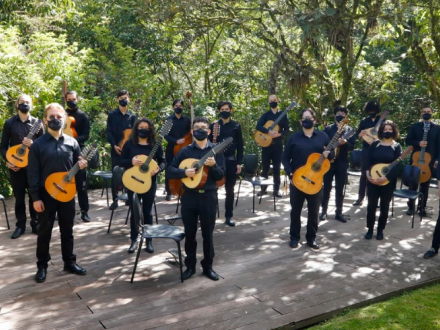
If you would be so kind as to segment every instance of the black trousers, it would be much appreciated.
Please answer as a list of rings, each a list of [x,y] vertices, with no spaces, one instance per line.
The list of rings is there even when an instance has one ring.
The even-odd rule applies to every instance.
[[[137,194],[141,202],[142,200],[142,210],[145,224],[152,225],[153,223],[153,215],[152,210],[155,197],[156,193],[157,186],[156,182],[152,182],[152,185],[149,191],[143,194]],[[130,226],[130,237],[132,241],[136,240],[139,234],[139,230],[138,226],[135,222],[133,211],[131,209]],[[130,204],[131,208],[133,204],[133,191],[127,189],[127,193],[129,198]]]
[[[376,220],[376,213],[379,197],[380,199],[380,213],[378,221],[378,231],[381,231],[385,229],[388,217],[390,203],[393,196],[393,192],[395,188],[395,181],[390,181],[387,185],[383,186],[379,186],[368,182],[368,195],[367,218],[367,225],[368,229],[373,230]]]
[[[342,214],[343,206],[343,202],[344,196],[343,192],[347,177],[348,164],[347,162],[335,160],[331,165],[330,170],[325,174],[324,179],[324,186],[323,191],[322,206],[323,212],[327,211],[329,199],[331,194],[333,178],[335,178],[335,184],[336,210],[336,214]]]
[[[49,251],[50,243],[55,216],[58,212],[58,222],[61,235],[61,242],[62,258],[65,263],[76,262],[76,255],[73,254],[74,239],[73,234],[73,229],[75,214],[75,203],[74,199],[68,202],[59,202],[51,197],[43,190],[41,193],[41,199],[44,204],[44,211],[38,214],[39,223],[38,232],[36,257],[37,255],[37,268],[47,268],[48,263],[51,259]]]
[[[420,183],[419,190],[422,194],[423,192],[423,206],[422,204],[423,209],[426,207],[428,198],[429,196],[429,190],[430,180],[426,181],[428,182]],[[414,209],[415,205],[415,200],[410,200],[409,199],[408,204],[409,207]],[[433,164],[430,164],[430,169],[432,174],[434,174],[434,171],[437,171],[433,168]],[[417,190],[417,186],[413,186],[411,187],[408,189]]]
[[[89,208],[88,196],[87,189],[87,171],[85,170],[79,170],[75,177],[77,193],[78,195],[78,201],[80,208],[81,211],[88,212]]]
[[[207,191],[203,193],[199,193],[186,190],[181,199],[182,203],[181,213],[186,237],[185,240],[185,251],[187,256],[185,259],[185,264],[187,268],[195,268],[196,264],[196,258],[197,242],[196,237],[199,218],[200,220],[200,224],[203,241],[203,248],[204,258],[201,262],[202,267],[207,270],[212,269],[213,260],[215,255],[214,251],[213,236],[213,232],[215,225],[217,201],[217,191]]]
[[[116,154],[116,152],[113,147],[111,151],[111,156],[112,170],[112,172],[115,166],[119,166],[120,156]],[[118,193],[113,184],[112,185],[112,200],[114,201],[118,195]]]
[[[321,203],[322,197],[322,190],[316,194],[312,195],[307,194],[301,191],[291,184],[290,187],[290,199],[291,209],[290,216],[291,220],[290,227],[290,238],[300,240],[301,220],[301,213],[303,206],[305,200],[307,200],[308,210],[308,214],[307,229],[306,238],[307,242],[315,240],[318,229],[318,217],[319,207]]]
[[[270,168],[270,162],[272,161],[273,170],[274,188],[275,192],[279,190],[281,180],[280,177],[280,172],[283,147],[282,143],[277,142],[268,147],[262,148],[262,177],[267,178]]]
[[[174,148],[175,147],[171,148],[167,146],[165,153],[166,167],[167,165],[166,170],[171,163],[174,157]],[[169,195],[171,194],[169,186],[169,180],[165,174],[165,188],[167,195]]]
[[[368,152],[367,154],[368,149],[362,149],[361,166],[361,175],[359,183],[358,198],[359,200],[363,200],[365,198],[366,192],[368,186],[367,183],[368,181],[366,176],[366,172],[368,169],[366,165],[367,164]]]
[[[225,185],[226,196],[225,203],[225,217],[227,218],[233,216],[234,193],[234,188],[236,183],[237,173],[236,175],[237,169],[237,161],[234,159],[226,159],[225,162],[226,167],[225,178],[226,178]]]
[[[432,247],[437,251],[439,250],[440,244],[440,214],[439,216],[436,223],[435,229],[433,234]]]
[[[20,228],[24,231],[26,228],[26,223],[27,219],[26,214],[26,191],[28,188],[27,171],[25,167],[16,172],[10,170],[10,180],[14,195],[15,199],[15,215],[17,220],[16,227]],[[33,227],[38,225],[37,218],[37,214],[33,206],[33,200],[29,194],[29,211],[31,219],[30,224]]]

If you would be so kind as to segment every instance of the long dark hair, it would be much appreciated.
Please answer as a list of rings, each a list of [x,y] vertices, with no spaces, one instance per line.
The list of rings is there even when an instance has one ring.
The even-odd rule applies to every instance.
[[[140,123],[144,122],[148,124],[149,126],[150,133],[148,137],[148,143],[153,146],[156,142],[156,131],[153,123],[149,118],[145,117],[142,117],[137,119],[133,127],[133,128],[130,139],[134,145],[137,145],[139,141],[138,140],[138,132]]]
[[[398,140],[400,138],[399,133],[399,131],[396,125],[393,121],[389,120],[385,120],[380,126],[378,130],[378,137],[379,139],[383,139],[384,137],[384,129],[386,125],[388,125],[392,127],[393,133],[392,137],[394,140]]]

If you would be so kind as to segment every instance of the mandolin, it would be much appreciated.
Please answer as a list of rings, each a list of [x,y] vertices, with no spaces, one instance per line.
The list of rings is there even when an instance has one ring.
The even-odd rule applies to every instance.
[[[390,164],[380,163],[372,166],[370,170],[370,174],[373,179],[377,179],[383,177],[384,177],[396,166],[405,158],[410,154],[414,147],[410,146],[397,158],[397,159]],[[389,183],[388,179],[385,183],[381,184],[381,186],[387,185]]]
[[[175,155],[182,149],[187,146],[191,144],[193,140],[192,137],[191,131],[187,133],[183,138],[185,140],[184,143],[175,145],[173,151],[174,155]],[[191,127],[194,119],[194,109],[191,97],[193,92],[189,91],[186,94],[187,99],[188,97],[188,102],[190,106],[191,116]]]
[[[389,112],[388,110],[387,110],[383,112],[379,120],[373,128],[371,128],[364,130],[368,133],[366,135],[362,136],[362,139],[369,144],[370,144],[377,140],[378,138],[378,130],[383,121],[385,120]]]
[[[431,159],[431,155],[426,152],[426,147],[422,147],[420,151],[415,152],[412,156],[412,165],[418,167],[420,170],[420,182],[423,183],[428,181],[431,177],[431,171],[430,167]],[[424,125],[424,132],[422,141],[427,142],[428,133],[430,128],[430,122],[426,121]]]
[[[76,173],[80,170],[78,162],[67,172],[59,172],[53,173],[46,178],[45,184],[45,188],[51,197],[61,202],[67,202],[71,200],[75,197],[76,191],[75,177]],[[93,157],[97,150],[97,144],[95,143],[85,147],[81,153],[81,157],[89,161]]]
[[[196,173],[194,177],[190,177],[182,178],[182,182],[187,188],[192,189],[199,189],[203,187],[206,182],[208,174],[209,167],[204,165],[205,161],[210,157],[214,157],[216,154],[221,153],[233,142],[233,138],[230,137],[215,146],[200,159],[189,158],[182,161],[179,166],[180,169],[188,169],[192,168],[196,169]]]
[[[78,135],[75,129],[76,121],[74,117],[72,116],[68,116],[67,114],[66,118],[66,122],[64,130],[63,128],[63,133],[72,137],[76,138],[79,136]],[[66,101],[67,85],[67,81],[63,81],[62,88],[62,92],[61,103],[64,108],[66,107]]]
[[[8,149],[6,155],[7,161],[17,167],[22,168],[27,167],[28,163],[28,159],[29,149],[26,145],[22,144],[18,144],[20,145],[13,146]],[[41,124],[41,120],[37,120],[33,125],[27,137],[28,139],[32,139],[35,134],[40,130],[42,126]]]
[[[330,162],[323,154],[313,153],[308,158],[306,164],[295,171],[292,177],[292,183],[296,188],[305,193],[311,195],[317,194],[321,191],[324,175],[330,170]],[[324,151],[331,151],[334,147],[343,131],[344,127],[349,120],[345,119],[338,124],[338,130]]]
[[[218,121],[214,123],[213,128],[213,143],[216,144],[217,144],[217,140],[220,132],[220,125]],[[217,186],[218,188],[222,187],[225,183],[226,181],[226,177],[224,176],[221,180],[217,181]]]
[[[122,133],[122,137],[118,145],[121,149],[121,151],[123,147],[130,137],[132,132],[132,127],[131,127],[124,129],[124,131]],[[135,103],[135,107],[136,119],[139,115],[139,113],[141,106],[141,100],[139,99],[137,99]],[[129,118],[128,120],[130,120]]]
[[[282,112],[280,116],[274,121],[270,120],[265,123],[264,126],[266,128],[270,131],[274,131],[279,132],[280,129],[278,125],[279,123],[287,113],[289,110],[296,106],[296,102],[292,102],[286,110]],[[254,138],[258,145],[262,147],[266,147],[270,146],[273,142],[273,138],[271,137],[269,133],[264,133],[260,131],[257,130],[254,135]]]
[[[138,158],[144,163],[141,165],[135,166],[125,171],[122,180],[125,187],[130,190],[138,194],[143,194],[149,191],[151,187],[152,183],[152,179],[151,172],[157,169],[158,165],[154,158],[157,151],[162,141],[164,135],[168,134],[171,129],[173,125],[173,121],[171,119],[166,121],[160,132],[157,137],[156,142],[153,148],[148,156],[144,155],[139,155]]]

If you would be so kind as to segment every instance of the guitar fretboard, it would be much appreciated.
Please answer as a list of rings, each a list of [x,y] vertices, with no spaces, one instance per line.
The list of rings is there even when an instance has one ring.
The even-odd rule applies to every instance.
[[[430,123],[428,120],[424,125],[424,132],[422,141],[426,142],[427,140],[428,135],[430,127]],[[420,158],[419,158],[422,162],[424,159],[426,149],[426,147],[422,147],[420,153]]]

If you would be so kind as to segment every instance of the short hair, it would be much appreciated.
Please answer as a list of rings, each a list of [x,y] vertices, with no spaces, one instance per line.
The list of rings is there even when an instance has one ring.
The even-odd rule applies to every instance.
[[[426,108],[427,108],[431,109],[432,112],[434,112],[434,110],[430,105],[426,105],[421,107],[421,111]]]
[[[55,108],[61,109],[63,112],[65,118],[67,115],[67,114],[64,108],[61,104],[57,103],[51,103],[45,106],[44,113],[43,117],[45,118],[47,117],[47,113],[50,109]]]
[[[231,102],[227,101],[222,101],[217,104],[217,109],[220,110],[224,105],[228,105],[229,109],[232,110],[233,108],[233,106]]]
[[[199,117],[195,117],[193,121],[192,126],[193,126],[197,123],[206,123],[208,126],[208,128],[210,123],[209,121],[206,117],[202,116],[197,116]]]
[[[371,112],[373,111],[377,113],[380,111],[380,106],[378,102],[373,100],[369,100],[371,101],[366,102],[364,106],[364,112]]]
[[[66,98],[67,98],[67,94],[68,95],[74,94],[76,98],[77,97],[78,99],[78,93],[75,91],[74,90],[66,92],[65,97]]]
[[[399,132],[397,127],[395,123],[393,121],[389,120],[385,120],[380,126],[378,130],[378,137],[379,139],[383,139],[384,137],[384,129],[386,125],[388,125],[392,127],[393,133],[392,137],[394,140],[398,140],[400,136],[399,137]]]
[[[156,142],[156,132],[153,121],[152,120],[146,117],[139,117],[141,118],[137,119],[133,126],[132,132],[130,138],[134,145],[138,145],[138,135],[139,125],[143,122],[148,123],[149,127],[149,129],[151,133],[149,137],[149,144],[154,145]]]
[[[175,99],[172,104],[173,108],[177,103],[182,103],[180,104],[184,105],[184,103],[182,99],[178,98],[179,99]]]
[[[129,96],[129,92],[126,90],[119,90],[117,93],[117,98],[121,97],[121,96],[125,95]]]
[[[20,100],[23,98],[29,98],[31,101],[31,107],[33,103],[31,96],[30,98],[30,96],[26,94],[23,94],[19,96],[16,101],[15,106],[18,111],[18,109]]]
[[[303,114],[308,111],[309,112],[312,114],[313,119],[316,119],[316,114],[313,110],[309,108],[304,108],[306,109],[301,110],[300,115],[301,120],[303,115]]]
[[[334,115],[336,115],[337,112],[344,112],[347,116],[348,114],[348,110],[345,106],[339,105],[337,106],[335,106],[333,110]]]

